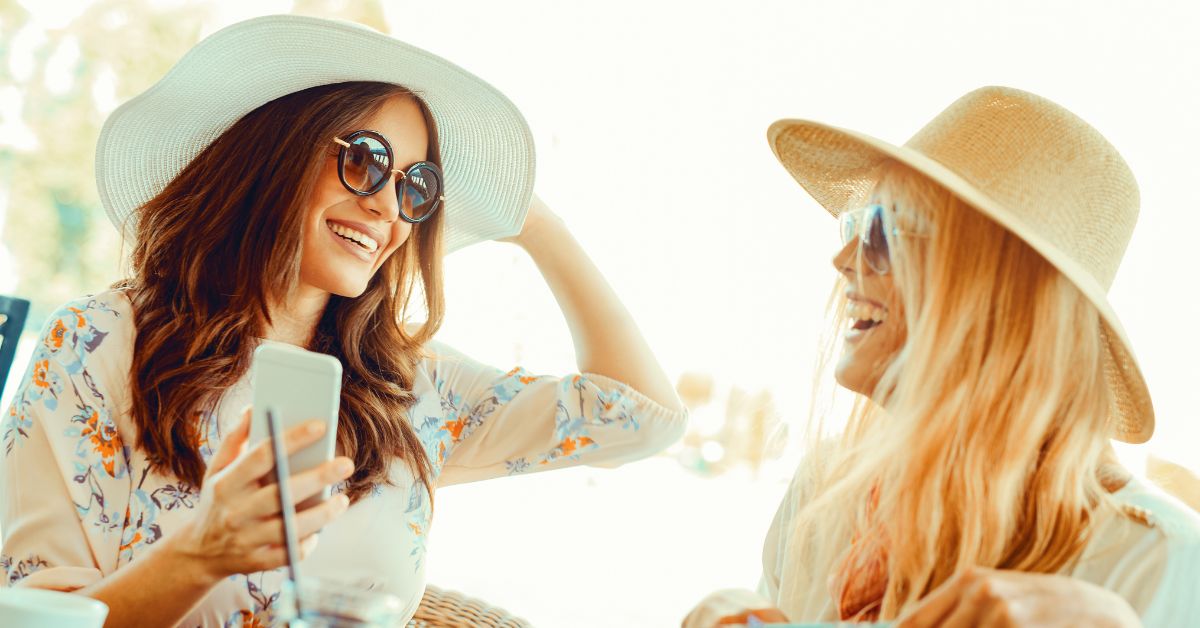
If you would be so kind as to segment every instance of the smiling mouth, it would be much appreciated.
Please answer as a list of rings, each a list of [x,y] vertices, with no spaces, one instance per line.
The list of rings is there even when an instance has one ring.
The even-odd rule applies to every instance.
[[[851,329],[858,331],[867,331],[882,324],[886,321],[888,312],[886,308],[874,305],[869,303],[857,301],[852,301],[848,304],[847,313],[851,320]]]
[[[361,248],[367,253],[372,254],[380,247],[377,241],[364,233],[337,223],[330,221],[326,221],[326,227],[337,236]]]

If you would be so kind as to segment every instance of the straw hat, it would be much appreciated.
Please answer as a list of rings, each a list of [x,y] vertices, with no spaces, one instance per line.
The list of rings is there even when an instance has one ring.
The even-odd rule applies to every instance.
[[[493,86],[442,58],[356,23],[292,15],[273,15],[235,23],[207,37],[185,54],[163,78],[143,93],[117,108],[104,123],[97,146],[96,173],[100,196],[111,222],[129,238],[135,233],[136,209],[161,191],[198,153],[245,114],[276,98],[315,86],[348,81],[378,81],[404,85],[427,104],[437,127],[445,177],[445,250],[451,251],[476,242],[519,233],[532,194],[535,164],[534,145],[530,130],[517,108]]]
[[[1036,95],[1005,87],[984,87],[965,95],[936,117],[903,146],[895,146],[860,133],[805,120],[779,120],[768,129],[768,140],[775,154],[792,176],[834,216],[871,190],[876,166],[891,158],[925,175],[1028,243],[1077,286],[1097,308],[1104,322],[1106,375],[1115,394],[1113,436],[1130,444],[1147,441],[1154,429],[1154,414],[1148,389],[1133,354],[1131,343],[1106,297],[1132,232],[1138,214],[1139,192],[1131,171],[1113,146],[1092,127],[1062,107]]]

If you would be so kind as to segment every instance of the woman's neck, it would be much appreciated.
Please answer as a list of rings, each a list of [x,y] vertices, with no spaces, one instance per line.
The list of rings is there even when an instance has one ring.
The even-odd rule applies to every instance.
[[[271,322],[265,330],[265,339],[286,343],[305,348],[309,347],[318,323],[328,303],[330,294],[325,291],[306,286],[299,286],[285,302],[269,306]]]

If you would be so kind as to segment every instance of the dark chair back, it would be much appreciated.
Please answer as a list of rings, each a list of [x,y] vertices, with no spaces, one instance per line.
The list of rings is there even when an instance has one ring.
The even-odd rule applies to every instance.
[[[0,295],[0,396],[2,396],[15,356],[16,348],[27,318],[30,301],[23,299]]]

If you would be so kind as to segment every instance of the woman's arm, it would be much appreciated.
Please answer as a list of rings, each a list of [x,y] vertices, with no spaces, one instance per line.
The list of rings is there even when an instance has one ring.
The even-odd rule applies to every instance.
[[[682,412],[684,408],[671,383],[654,356],[631,316],[607,282],[559,217],[535,196],[531,204],[522,233],[508,240],[520,245],[534,261],[562,310],[574,341],[578,366],[582,372],[599,374],[626,384],[669,409]]]
[[[217,582],[210,577],[205,570],[185,553],[175,550],[174,537],[166,537],[133,561],[92,585],[75,592],[104,602],[109,608],[106,626],[140,625],[168,626],[177,624],[198,605]]]

